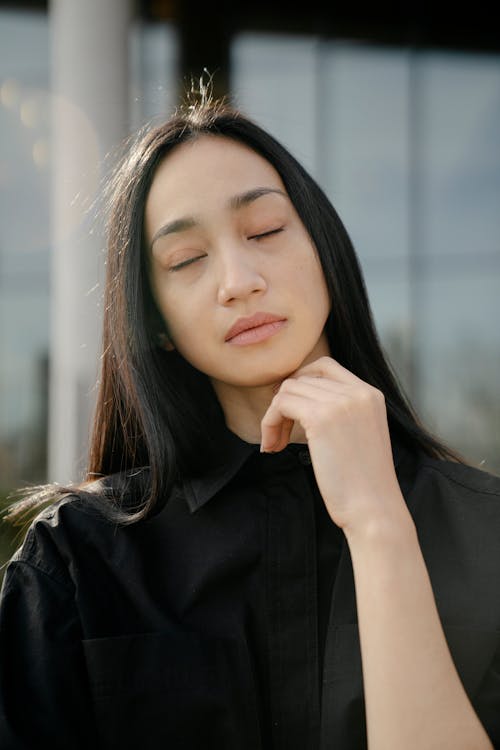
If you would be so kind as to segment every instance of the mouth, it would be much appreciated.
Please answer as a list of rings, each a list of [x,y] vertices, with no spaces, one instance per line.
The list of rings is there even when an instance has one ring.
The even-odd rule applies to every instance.
[[[238,319],[234,325],[227,332],[225,338],[225,342],[237,345],[246,345],[260,342],[265,340],[272,336],[284,327],[288,319],[268,313],[257,313],[249,317]]]

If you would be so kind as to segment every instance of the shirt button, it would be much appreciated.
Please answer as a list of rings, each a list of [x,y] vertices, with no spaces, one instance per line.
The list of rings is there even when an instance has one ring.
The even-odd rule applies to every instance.
[[[298,454],[299,460],[303,465],[311,465],[311,460],[309,452],[307,449],[302,449],[304,450],[300,450]]]

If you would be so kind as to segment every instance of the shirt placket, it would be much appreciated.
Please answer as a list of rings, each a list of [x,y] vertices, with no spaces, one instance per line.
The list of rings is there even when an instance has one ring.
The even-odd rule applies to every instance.
[[[367,745],[361,657],[353,571],[348,545],[344,539],[331,599],[322,678],[320,750],[366,750]]]
[[[273,748],[277,750],[312,750],[318,747],[319,733],[318,658],[316,544],[314,510],[313,500],[303,468],[294,459],[286,478],[286,492],[283,488],[283,478],[268,483],[266,490],[268,498],[268,529],[266,563],[267,597],[269,617],[269,677]]]

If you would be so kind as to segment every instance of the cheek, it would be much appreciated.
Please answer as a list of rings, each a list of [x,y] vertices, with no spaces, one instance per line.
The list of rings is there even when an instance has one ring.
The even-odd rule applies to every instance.
[[[156,304],[156,305],[163,320],[169,335],[174,340],[175,338],[179,320],[176,311],[179,313],[178,305],[175,305],[170,295],[167,295],[164,290],[153,287],[153,294]]]
[[[297,262],[292,275],[294,284],[299,286],[309,291],[314,290],[316,294],[321,295],[323,291],[327,294],[327,289],[321,265],[319,261],[315,256],[312,249],[309,254],[300,258]]]
[[[331,308],[331,304],[330,295],[328,289],[319,260],[313,258],[308,264],[304,264],[302,280],[303,291],[304,297],[310,300],[311,304],[311,309],[313,309],[320,315],[327,317]]]
[[[208,339],[206,310],[204,315],[203,306],[197,304],[198,300],[192,296],[171,294],[167,297],[165,293],[159,300],[158,305],[171,339],[177,350],[187,359],[192,362],[193,358],[192,354],[204,351],[204,345]]]

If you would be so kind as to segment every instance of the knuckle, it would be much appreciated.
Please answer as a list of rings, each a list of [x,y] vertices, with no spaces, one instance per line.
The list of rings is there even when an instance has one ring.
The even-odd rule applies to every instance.
[[[366,403],[378,403],[384,400],[384,395],[380,390],[373,386],[369,384],[364,383],[359,390],[359,399]]]
[[[288,379],[283,380],[279,389],[277,393],[277,396],[284,392],[289,392],[292,384],[292,382],[290,378],[286,378]]]
[[[362,404],[364,409],[367,411],[369,410],[374,413],[381,413],[385,408],[385,397],[382,391],[374,387],[370,386],[364,393]]]
[[[371,397],[374,402],[378,404],[382,404],[385,403],[385,396],[383,392],[379,389],[374,387],[371,387],[370,391],[371,393]]]
[[[288,393],[289,388],[288,386],[284,386],[278,391],[273,400],[274,404],[275,404],[279,405],[283,400],[284,396],[286,396],[287,391]]]
[[[359,397],[359,401],[364,405],[371,405],[375,401],[375,397],[370,386],[366,388],[364,387],[360,390]]]

